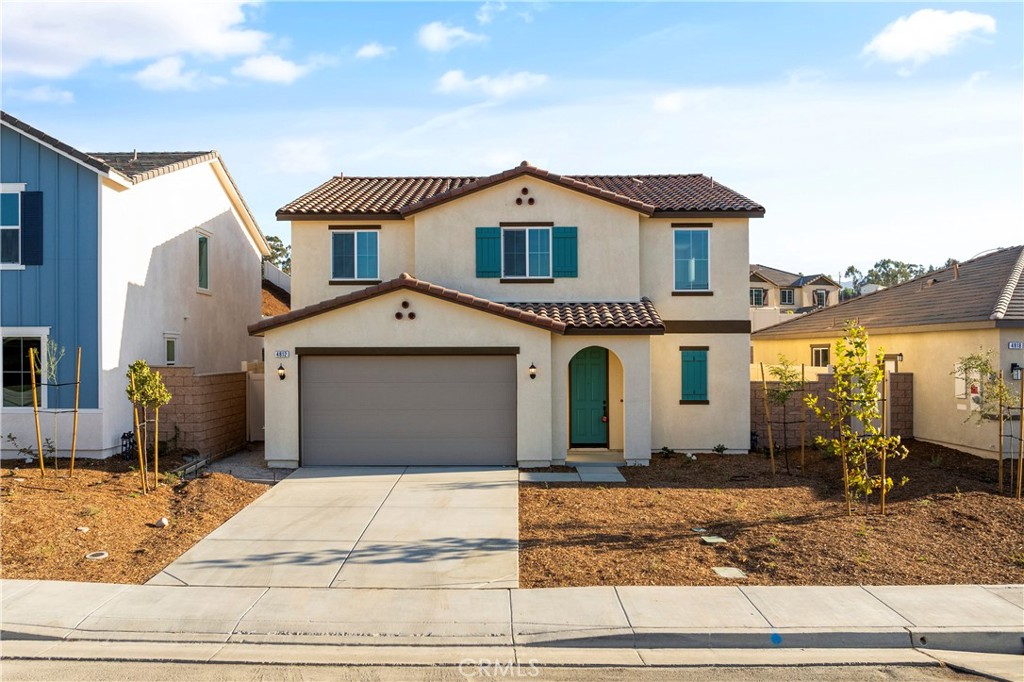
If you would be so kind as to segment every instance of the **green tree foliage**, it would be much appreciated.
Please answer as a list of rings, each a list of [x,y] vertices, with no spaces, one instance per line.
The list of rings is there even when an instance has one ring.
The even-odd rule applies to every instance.
[[[984,419],[998,418],[999,406],[1008,407],[1016,404],[1019,398],[1002,379],[993,364],[993,351],[989,349],[984,352],[975,353],[959,358],[952,374],[964,381],[966,386],[978,385],[979,410],[970,411],[965,421],[976,419],[979,423]]]
[[[958,261],[949,257],[942,266],[931,265],[926,268],[922,265],[889,259],[878,260],[865,274],[855,266],[851,264],[843,274],[852,281],[853,296],[845,288],[841,297],[844,300],[860,295],[862,287],[867,284],[874,284],[889,287],[904,283],[922,275],[931,273],[951,266]]]
[[[773,386],[768,388],[767,394],[770,402],[782,408],[782,422],[783,450],[787,473],[791,473],[788,453],[788,415],[787,404],[790,398],[795,392],[799,391],[801,386],[800,373],[791,361],[782,354],[778,355],[778,364],[769,367],[768,372],[775,382]]]
[[[892,478],[885,474],[885,461],[892,458],[904,459],[908,453],[899,436],[887,436],[880,430],[881,408],[877,395],[885,369],[884,350],[879,348],[872,357],[868,347],[868,335],[863,327],[850,322],[847,326],[845,336],[837,340],[834,349],[834,385],[828,390],[829,396],[821,405],[815,395],[806,396],[805,402],[813,412],[830,426],[834,434],[833,438],[817,437],[816,444],[840,459],[848,515],[852,513],[852,497],[869,496],[877,490],[880,494],[880,512],[885,514],[885,496],[894,485]],[[872,474],[869,467],[873,460],[879,465],[879,474]],[[854,420],[860,422],[863,433],[857,433],[853,427]]]
[[[274,235],[266,236],[267,243],[270,247],[271,252],[270,256],[265,257],[265,260],[275,265],[287,274],[291,274],[291,249],[290,245],[286,245],[281,238]]]
[[[136,433],[140,471],[143,491],[147,490],[146,478],[149,434],[149,411],[153,410],[157,421],[160,408],[170,402],[172,396],[166,387],[159,372],[152,370],[144,360],[137,360],[130,365],[126,376],[128,380],[126,388],[127,397],[132,402],[137,426]],[[154,437],[154,477],[158,476],[158,433]],[[141,421],[138,413],[141,409]],[[155,426],[158,432],[158,421]]]

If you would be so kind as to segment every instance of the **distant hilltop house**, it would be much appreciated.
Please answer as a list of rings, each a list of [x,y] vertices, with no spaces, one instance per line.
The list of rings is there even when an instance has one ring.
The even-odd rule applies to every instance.
[[[840,284],[824,274],[801,275],[758,264],[751,264],[749,268],[750,278],[749,300],[752,329],[754,331],[788,320],[794,315],[801,315],[811,311],[837,304],[839,300]]]
[[[995,419],[966,424],[971,413],[979,410],[978,387],[953,373],[959,359],[974,353],[991,351],[994,368],[1001,370],[1014,395],[1020,390],[1024,353],[1024,247],[1014,245],[873,293],[753,333],[753,362],[776,363],[780,353],[797,365],[806,364],[810,376],[829,372],[836,339],[843,335],[848,321],[853,321],[867,329],[871,353],[884,348],[887,371],[913,374],[913,434],[917,438],[991,458],[998,452],[998,427]],[[1014,416],[1005,428],[1019,434],[1020,421]]]
[[[262,343],[248,335],[246,325],[261,316],[261,260],[270,254],[269,246],[217,151],[85,153],[3,112],[0,139],[0,311],[3,436],[11,432],[22,446],[37,447],[31,386],[50,374],[44,357],[42,372],[32,370],[30,351],[44,354],[49,340],[66,349],[51,385],[39,393],[38,404],[49,411],[73,408],[76,352],[82,348],[77,454],[103,458],[122,450],[122,435],[133,429],[132,412],[124,392],[128,364],[141,358],[178,381],[234,373],[232,386],[240,386],[241,421],[233,442],[244,439],[245,381],[239,370],[243,362],[259,360]],[[193,406],[181,383],[175,383],[170,392],[184,397],[170,404],[165,429],[180,425],[185,446],[202,450],[221,436],[231,418],[215,410],[193,410],[210,422],[200,427],[189,417],[169,413]],[[59,451],[65,456],[70,445],[70,422],[60,424]],[[7,442],[3,455],[17,454]]]

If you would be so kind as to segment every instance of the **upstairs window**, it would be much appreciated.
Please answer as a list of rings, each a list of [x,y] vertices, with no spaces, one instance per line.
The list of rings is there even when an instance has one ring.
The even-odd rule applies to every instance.
[[[819,289],[813,291],[814,302],[815,307],[823,307],[827,306],[828,293],[827,290]]]
[[[761,307],[765,305],[766,301],[766,293],[764,289],[758,288],[750,288],[750,305],[754,307]]]
[[[674,286],[676,291],[709,291],[709,229],[676,229],[674,235],[674,249],[675,279]]]
[[[375,230],[354,230],[350,231],[332,231],[332,267],[331,276],[333,280],[374,281],[379,280],[379,233]]]
[[[210,242],[209,236],[201,233],[198,238],[198,288],[204,291],[208,291],[210,282],[209,270]]]
[[[502,229],[502,273],[504,278],[550,278],[552,270],[551,228]]]
[[[826,345],[822,346],[812,346],[812,366],[819,367],[828,367],[830,363],[830,347]]]
[[[794,305],[794,289],[781,289],[780,292],[780,305]]]
[[[4,192],[0,196],[0,264],[21,264],[21,207],[20,192]]]

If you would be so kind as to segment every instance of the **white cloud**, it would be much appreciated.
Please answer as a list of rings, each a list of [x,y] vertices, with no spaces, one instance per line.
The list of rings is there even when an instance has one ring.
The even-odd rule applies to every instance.
[[[199,70],[184,70],[185,63],[182,57],[166,57],[151,64],[135,74],[133,78],[141,86],[147,89],[158,91],[183,90],[193,91],[223,83],[222,79],[212,79],[203,76]]]
[[[977,34],[991,34],[996,32],[996,21],[992,16],[966,11],[952,11],[924,9],[898,19],[887,26],[863,48],[863,55],[876,58],[886,62],[907,64],[919,66],[936,57],[948,54]],[[900,72],[907,75],[910,70],[904,69]]]
[[[214,3],[185,0],[174,2],[5,2],[0,39],[4,47],[4,70],[6,74],[25,74],[48,78],[68,77],[93,63],[121,64],[185,54],[217,58],[260,53],[270,36],[266,33],[245,27],[245,7],[256,3],[239,0],[224,0]]]
[[[495,2],[488,0],[480,6],[475,14],[477,21],[482,25],[490,24],[496,15],[506,10],[506,3],[502,0]]]
[[[546,75],[523,71],[514,73],[495,76],[483,75],[469,80],[462,70],[451,70],[442,75],[437,84],[437,91],[441,93],[481,93],[493,98],[503,98],[542,86],[549,80]]]
[[[386,56],[396,49],[392,46],[385,46],[378,42],[371,42],[364,45],[356,52],[355,57],[363,59],[371,59]]]
[[[265,54],[248,58],[232,70],[233,75],[267,82],[283,84],[290,84],[327,62],[326,58],[316,57],[302,65],[273,54]]]
[[[64,105],[74,103],[74,96],[71,91],[54,88],[48,85],[40,85],[26,90],[15,89],[11,89],[6,92],[8,97],[19,99],[30,102],[41,103],[51,103]]]
[[[420,27],[418,34],[418,41],[421,46],[430,51],[437,52],[446,52],[461,45],[483,42],[487,40],[486,36],[468,31],[462,27],[449,25],[436,21]]]
[[[677,113],[688,109],[692,109],[708,102],[715,90],[700,90],[690,89],[670,92],[655,97],[653,103],[653,110],[659,113]]]

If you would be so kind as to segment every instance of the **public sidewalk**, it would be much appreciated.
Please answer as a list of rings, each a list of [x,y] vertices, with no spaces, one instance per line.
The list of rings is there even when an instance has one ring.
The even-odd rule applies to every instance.
[[[175,642],[195,644],[308,644],[506,648],[516,646],[600,649],[889,649],[950,650],[1010,654],[1024,654],[1024,586],[794,587],[612,587],[470,590],[186,587],[7,580],[0,582],[4,655],[10,656],[12,640],[36,640],[35,647],[86,640]]]

